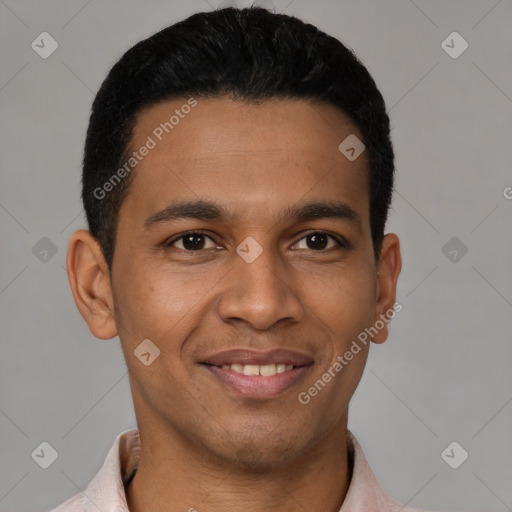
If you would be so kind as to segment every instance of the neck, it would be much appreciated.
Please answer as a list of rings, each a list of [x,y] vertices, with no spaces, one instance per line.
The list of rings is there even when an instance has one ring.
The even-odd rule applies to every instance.
[[[261,512],[271,510],[279,510],[283,512],[294,512],[298,510],[321,510],[327,512],[338,512],[343,504],[351,478],[351,463],[347,449],[346,422],[333,430],[317,445],[296,459],[281,465],[274,465],[270,467],[244,468],[212,459],[211,454],[201,453],[197,446],[193,449],[180,441],[178,436],[165,434],[159,429],[153,433],[150,428],[146,438],[140,426],[141,449],[137,472],[125,491],[130,512],[143,512],[149,510],[156,512],[184,511],[193,512],[213,511],[232,512],[242,509],[247,512]]]

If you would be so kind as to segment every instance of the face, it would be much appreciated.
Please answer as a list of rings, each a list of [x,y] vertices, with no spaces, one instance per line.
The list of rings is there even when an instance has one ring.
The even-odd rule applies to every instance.
[[[340,371],[336,365],[361,334],[393,305],[400,264],[397,237],[386,235],[381,263],[374,260],[369,217],[368,163],[365,151],[352,162],[337,147],[351,133],[363,139],[356,127],[335,108],[303,100],[271,100],[259,105],[248,105],[225,98],[199,99],[192,109],[181,109],[188,99],[164,102],[139,112],[130,147],[137,150],[151,138],[155,144],[136,165],[130,189],[120,208],[111,283],[102,290],[112,308],[103,320],[119,335],[129,371],[135,409],[140,430],[163,432],[203,453],[232,462],[269,465],[305,454],[330,434],[346,426],[349,401],[361,377],[370,345],[359,343],[360,349]],[[143,340],[149,340],[161,353],[147,366],[134,353]],[[168,133],[158,128],[178,109],[183,115]],[[108,337],[92,320],[88,324],[97,336]],[[387,335],[385,327],[374,341],[383,341]]]

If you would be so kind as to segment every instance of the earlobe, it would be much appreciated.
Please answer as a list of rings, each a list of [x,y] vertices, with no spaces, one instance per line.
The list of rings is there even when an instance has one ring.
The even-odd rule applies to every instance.
[[[66,262],[68,277],[75,303],[90,330],[99,339],[111,339],[117,335],[117,331],[114,318],[114,309],[113,298],[108,268],[97,240],[86,230],[77,230],[70,238]]]
[[[387,324],[394,314],[396,299],[396,289],[398,277],[400,273],[402,264],[399,238],[393,233],[389,233],[384,236],[379,262],[377,269],[377,293],[374,318],[374,325],[378,332],[373,337],[372,341],[377,344],[384,343],[388,336],[388,331]]]

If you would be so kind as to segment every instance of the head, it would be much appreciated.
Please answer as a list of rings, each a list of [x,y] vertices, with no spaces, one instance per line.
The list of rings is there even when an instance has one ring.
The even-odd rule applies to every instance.
[[[349,401],[362,375],[370,341],[381,342],[388,336],[386,323],[361,342],[361,335],[392,311],[401,263],[397,236],[384,233],[393,185],[394,162],[384,101],[369,73],[353,53],[339,41],[293,17],[272,13],[261,8],[241,9],[229,8],[192,16],[136,44],[113,66],[94,100],[85,146],[82,195],[89,228],[73,234],[68,255],[68,273],[76,303],[94,335],[105,340],[119,335],[127,363],[139,427],[158,424],[158,431],[190,441],[213,456],[249,463],[271,464],[306,452],[346,420]],[[297,384],[273,396],[257,397],[234,390],[209,368],[220,352],[240,348],[262,352],[276,348],[300,353],[308,361]],[[364,145],[364,151],[352,160],[338,148],[347,137]],[[150,339],[150,354],[147,367],[136,355],[142,341]],[[335,363],[349,350],[354,353],[339,371]],[[319,390],[297,397],[321,379],[326,384]]]

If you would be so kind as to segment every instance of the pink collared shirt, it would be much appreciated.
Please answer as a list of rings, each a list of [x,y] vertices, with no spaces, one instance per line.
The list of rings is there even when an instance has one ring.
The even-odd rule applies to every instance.
[[[123,432],[118,435],[104,462],[103,466],[84,491],[77,494],[50,512],[129,512],[126,499],[125,488],[125,483],[132,474],[137,465],[140,454],[140,441],[138,429],[134,428]],[[348,445],[353,463],[351,482],[340,512],[422,512],[404,506],[387,496],[377,481],[367,461],[360,445],[351,433],[347,431]]]

